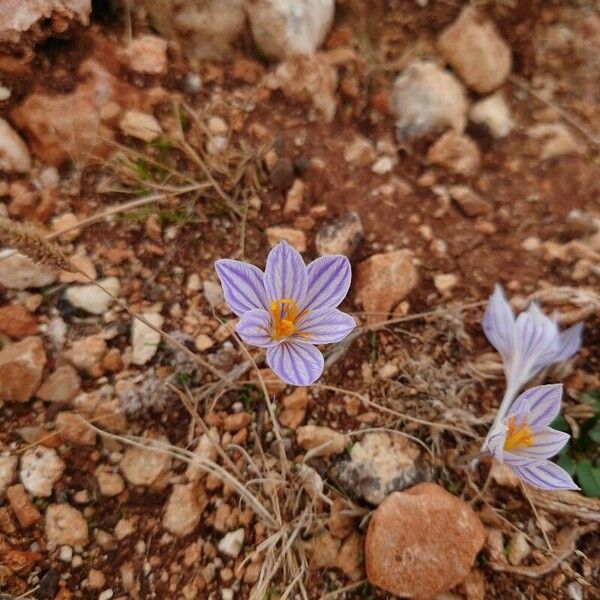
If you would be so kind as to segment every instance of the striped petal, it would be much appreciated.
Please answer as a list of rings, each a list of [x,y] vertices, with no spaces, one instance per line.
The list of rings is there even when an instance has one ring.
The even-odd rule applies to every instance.
[[[284,381],[289,384],[299,386],[306,386],[312,384],[321,376],[324,365],[324,360],[322,354],[314,345],[301,343],[294,341],[286,341],[267,349],[267,362],[270,368]]]
[[[490,342],[502,356],[506,362],[509,358],[513,350],[514,341],[515,317],[511,307],[504,295],[501,286],[496,285],[494,292],[490,298],[482,322],[483,329],[486,336]]]
[[[536,303],[532,303],[527,311],[521,313],[516,319],[515,334],[515,346],[518,351],[513,354],[513,375],[519,374],[518,379],[524,383],[541,369],[553,363],[558,350],[558,329],[556,323],[544,314]]]
[[[253,309],[243,314],[235,329],[242,340],[251,345],[262,347],[269,347],[277,344],[272,338],[271,331],[272,325],[271,320],[271,316],[265,309]]]
[[[534,429],[540,428],[549,425],[556,417],[560,411],[563,388],[562,384],[550,384],[531,388],[522,393],[515,401],[512,405],[509,411],[509,416],[521,413],[526,416],[527,424]]]
[[[554,463],[547,460],[522,466],[511,466],[516,474],[525,482],[539,489],[555,491],[562,490],[578,490],[580,489],[575,483],[566,471]]]
[[[530,462],[537,462],[541,460],[550,458],[558,454],[565,444],[569,441],[570,435],[566,433],[554,430],[548,427],[544,427],[533,432],[533,444],[525,448],[520,448],[514,451],[515,454],[524,459],[529,459]],[[506,457],[505,455],[505,461],[510,462]]]
[[[262,271],[253,265],[230,259],[223,259],[215,261],[215,267],[221,281],[226,303],[235,314],[239,316],[252,309],[267,309],[267,303]]]
[[[307,289],[307,269],[299,252],[286,242],[282,241],[270,251],[267,260],[264,281],[268,299],[271,301],[284,298],[292,299],[296,304],[301,305],[306,297]]]
[[[356,326],[356,322],[351,316],[336,309],[322,308],[323,309],[310,310],[296,322],[297,333],[304,339],[312,344],[325,344],[338,342],[344,339]]]
[[[310,263],[307,268],[308,282],[307,294],[301,309],[307,308],[312,311],[325,308],[336,308],[347,295],[351,282],[351,268],[349,259],[344,256],[324,256]]]
[[[575,354],[581,346],[582,340],[583,323],[579,323],[561,332],[559,335],[558,351],[554,358],[554,362],[560,362],[566,360]]]

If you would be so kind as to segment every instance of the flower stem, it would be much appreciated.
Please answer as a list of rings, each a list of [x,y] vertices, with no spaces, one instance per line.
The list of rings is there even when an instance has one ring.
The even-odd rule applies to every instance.
[[[520,388],[520,387],[513,384],[509,381],[504,395],[493,422],[488,431],[488,433],[481,447],[481,453],[486,453],[491,434],[497,424],[504,419],[516,397]]]

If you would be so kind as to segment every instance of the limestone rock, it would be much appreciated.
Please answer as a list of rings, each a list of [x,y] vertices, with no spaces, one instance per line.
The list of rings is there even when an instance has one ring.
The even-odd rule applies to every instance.
[[[205,280],[202,284],[204,297],[212,308],[216,308],[224,303],[224,295],[223,290],[220,284],[209,280]]]
[[[167,69],[167,41],[155,35],[145,34],[133,39],[121,53],[121,58],[128,66],[132,71],[145,74],[160,75],[165,73]]]
[[[405,490],[431,475],[422,460],[419,448],[412,442],[401,436],[382,433],[368,433],[359,441],[353,444],[349,457],[345,456],[332,467],[335,478],[350,495],[362,498],[372,504],[379,505],[391,492]]]
[[[453,289],[455,288],[459,281],[458,275],[451,273],[441,273],[434,275],[434,284],[436,288],[441,294],[446,295],[450,295]]]
[[[354,530],[342,544],[336,560],[335,566],[339,569],[352,581],[357,581],[364,578],[363,552],[364,541],[362,536]]]
[[[300,252],[306,252],[306,236],[304,232],[296,229],[279,226],[274,226],[272,227],[268,227],[265,231],[269,245],[273,247],[283,240],[287,241],[291,245]]]
[[[81,390],[81,380],[76,370],[70,365],[65,365],[56,369],[44,382],[39,388],[36,393],[36,397],[46,401],[67,403],[74,399]]]
[[[44,367],[46,363],[46,356],[41,338],[37,337],[28,337],[19,342],[7,346],[0,353],[0,400],[19,402],[27,402],[32,396],[38,387],[41,381]]]
[[[135,485],[151,487],[160,489],[164,488],[167,483],[167,478],[171,471],[172,459],[168,454],[154,450],[151,447],[143,448],[131,446],[127,448],[119,466],[126,480]],[[161,435],[158,440],[168,444],[168,439]]]
[[[344,214],[331,221],[327,222],[320,226],[316,234],[315,245],[317,252],[320,256],[329,255],[343,255],[351,257],[357,249],[363,239],[364,231],[360,217],[356,212],[352,211]]]
[[[371,165],[376,158],[375,149],[372,142],[369,139],[359,135],[354,138],[353,141],[344,148],[343,155],[346,162],[359,166],[365,167]]]
[[[440,593],[447,591],[465,579],[469,573],[477,554],[484,544],[485,536],[484,527],[469,505],[434,483],[422,483],[406,491],[393,493],[376,509],[371,518],[366,536],[365,553],[367,575],[369,582],[394,595],[415,598],[430,598]]]
[[[348,442],[348,438],[343,434],[327,427],[311,425],[297,427],[296,434],[296,439],[299,446],[308,451],[319,448],[310,454],[313,456],[329,456],[343,452]]]
[[[81,546],[85,546],[88,541],[88,525],[81,512],[68,504],[65,503],[61,504],[50,504],[46,510],[45,521],[45,532],[48,543],[52,543],[56,545]]]
[[[96,433],[80,416],[74,413],[66,411],[62,411],[57,415],[56,422],[57,428],[60,433],[61,437],[65,442],[69,442],[75,445],[90,446],[94,446],[96,442]]]
[[[510,564],[514,566],[521,564],[526,557],[531,553],[531,548],[527,540],[527,536],[522,532],[517,532],[512,536],[507,549],[507,557]]]
[[[56,271],[45,265],[37,265],[29,258],[19,253],[15,253],[10,249],[0,251],[0,285],[9,289],[24,290],[30,288],[37,288],[46,286],[56,281],[57,275]]]
[[[482,198],[474,191],[470,187],[462,185],[452,185],[448,190],[451,197],[459,206],[466,215],[470,217],[475,217],[487,215],[492,211],[492,204],[488,201]]]
[[[196,482],[182,485],[175,485],[167,502],[163,519],[163,527],[168,531],[178,537],[183,537],[192,533],[199,523],[203,512],[207,506],[208,500],[204,487]]]
[[[393,307],[406,298],[416,286],[418,282],[418,273],[412,261],[412,255],[407,249],[388,253],[375,255],[358,264],[355,277],[356,295],[362,302],[364,308],[367,313],[367,322],[373,324],[384,320]]]
[[[305,544],[306,551],[309,556],[309,570],[317,570],[327,568],[332,568],[336,566],[341,543],[339,539],[332,537],[327,531],[319,535],[314,537]]]
[[[484,17],[472,5],[466,5],[455,22],[445,29],[438,38],[438,47],[442,55],[470,88],[481,94],[489,93],[499,87],[506,79],[510,73],[512,65],[511,51],[505,41],[501,38],[492,22]]]
[[[103,496],[112,497],[119,495],[125,488],[125,483],[123,479],[118,473],[113,471],[111,467],[106,465],[100,465],[95,472],[96,479],[97,479],[100,492]]]
[[[36,497],[51,497],[54,485],[61,477],[65,468],[65,464],[54,449],[38,446],[27,451],[22,455],[19,475],[22,483],[29,493]]]
[[[22,484],[17,484],[9,487],[6,491],[6,497],[21,527],[26,529],[37,523],[41,519],[41,515]]]
[[[242,549],[245,536],[244,528],[240,528],[236,530],[228,533],[218,542],[218,551],[231,558],[237,558]]]
[[[161,340],[161,335],[149,327],[144,323],[137,319],[133,319],[131,328],[132,348],[132,362],[137,365],[142,365],[147,363],[156,353]],[[147,312],[142,314],[145,319],[157,328],[161,328],[165,319],[159,313],[153,312]]]
[[[396,127],[399,142],[436,131],[441,131],[449,127],[460,133],[464,131],[466,125],[468,105],[464,88],[453,74],[430,61],[418,60],[409,64],[394,82],[391,97],[391,112],[397,118]]]
[[[527,133],[530,137],[543,140],[543,144],[540,157],[543,160],[551,159],[568,154],[577,153],[581,153],[583,148],[570,131],[563,123],[542,123],[528,128]]]
[[[279,420],[284,427],[288,427],[294,429],[301,425],[306,415],[306,410],[308,402],[308,397],[307,388],[302,387],[298,387],[289,395],[282,399],[282,410],[279,416]]]
[[[31,168],[31,159],[28,148],[22,139],[6,120],[0,118],[0,171],[23,173],[27,173]],[[2,8],[0,8],[0,15],[2,12]]]
[[[92,314],[103,315],[109,308],[114,301],[112,297],[107,293],[94,284],[89,284],[85,285],[73,285],[68,287],[65,293],[66,300],[74,307],[85,311]],[[115,277],[111,277],[99,281],[98,283],[114,296],[120,295],[120,281]]]
[[[37,322],[33,314],[21,304],[11,304],[0,307],[0,333],[19,339],[28,336],[36,335],[38,332]]]
[[[513,128],[513,122],[509,106],[501,92],[497,92],[473,104],[469,114],[470,120],[475,123],[485,126],[494,138],[499,139],[507,136]]]
[[[92,376],[96,377],[102,374],[103,370],[101,366],[102,360],[107,350],[107,346],[106,342],[102,337],[95,335],[91,335],[74,342],[71,349],[65,353],[65,357],[80,371],[86,372]]]
[[[251,28],[255,43],[267,55],[273,58],[280,59],[299,54],[314,54],[318,48],[323,42],[332,24],[335,10],[334,0],[297,0],[291,3],[286,0],[245,0]]]
[[[287,215],[300,212],[304,200],[305,188],[305,183],[300,179],[295,179],[292,184],[292,185],[287,194],[283,212]]]
[[[479,150],[475,142],[469,136],[460,134],[452,130],[445,132],[429,149],[426,158],[426,163],[442,166],[451,172],[466,177],[472,177],[478,173],[480,166],[481,158]]]
[[[4,496],[5,492],[15,479],[18,462],[18,456],[0,456],[0,501]]]
[[[136,110],[128,110],[124,115],[119,124],[121,131],[127,135],[141,140],[147,142],[151,142],[158,138],[162,133],[162,129],[156,118],[151,114]]]
[[[217,460],[217,454],[216,445],[218,442],[218,433],[214,430],[210,432],[202,435],[193,451],[200,459],[204,458],[213,461],[213,462]],[[191,482],[203,479],[206,475],[206,471],[197,464],[189,463],[185,474],[187,479]]]

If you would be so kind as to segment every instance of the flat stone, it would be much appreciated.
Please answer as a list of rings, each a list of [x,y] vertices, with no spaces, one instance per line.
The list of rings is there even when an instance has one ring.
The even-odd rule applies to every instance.
[[[493,207],[491,203],[480,196],[468,186],[460,185],[453,185],[448,188],[448,191],[452,199],[457,203],[460,208],[467,216],[472,217],[484,216],[488,214],[492,211]]]
[[[97,282],[111,294],[107,293],[94,284],[68,286],[64,296],[71,305],[92,314],[102,315],[107,311],[114,301],[110,294],[117,297],[120,293],[121,288],[119,280],[115,277],[110,277]]]
[[[155,35],[145,34],[133,39],[121,53],[121,57],[127,64],[130,69],[138,73],[142,73],[156,75],[164,74],[167,69],[167,41]]]
[[[133,319],[131,329],[132,349],[132,363],[138,365],[145,365],[156,353],[161,340],[161,334],[149,327],[138,319]],[[164,322],[164,317],[160,314],[156,312],[146,312],[141,315],[150,323],[160,329]]]
[[[360,299],[367,314],[366,318],[369,324],[374,324],[385,320],[392,308],[406,298],[418,284],[418,273],[412,259],[412,255],[407,249],[394,252],[374,255],[357,265],[355,279],[356,297]]]
[[[196,528],[200,522],[202,514],[208,503],[208,498],[203,485],[196,482],[185,484],[178,484],[174,486],[166,505],[162,523],[165,529],[178,537],[183,537],[192,533]]]
[[[466,5],[456,20],[442,32],[438,39],[438,50],[468,86],[477,92],[483,94],[489,93],[499,87],[506,79],[510,73],[512,65],[511,52],[510,48],[498,33],[493,22],[483,17],[477,9],[470,5]]]
[[[219,541],[218,546],[219,552],[231,558],[237,558],[240,553],[244,543],[245,533],[243,527],[228,533]]]
[[[331,255],[344,255],[350,258],[354,254],[363,239],[364,233],[362,222],[358,213],[353,211],[344,214],[331,221],[326,222],[320,226],[317,232],[315,240],[315,245],[317,252],[320,256]]]
[[[397,137],[401,142],[450,127],[461,134],[466,128],[468,104],[464,88],[453,74],[430,61],[417,60],[407,66],[394,82],[391,97],[391,112],[397,118],[396,125]]]
[[[37,337],[28,337],[19,342],[6,346],[0,353],[0,400],[19,402],[27,402],[32,396],[40,384],[46,360],[46,356],[41,338]]]
[[[141,140],[145,142],[151,142],[158,138],[162,133],[162,128],[157,120],[152,114],[146,113],[136,110],[128,110],[119,123],[120,128],[123,133]]]
[[[112,497],[119,495],[125,488],[125,483],[120,474],[114,471],[110,466],[104,465],[100,465],[95,472],[96,479],[97,479],[100,492],[103,496]]]
[[[27,336],[32,336],[38,334],[38,326],[34,315],[21,304],[11,304],[0,307],[0,333],[15,338],[20,339]]]
[[[307,247],[306,240],[306,235],[303,231],[287,227],[280,226],[266,227],[265,233],[270,247],[273,247],[281,241],[286,241],[291,245],[299,252],[305,252]]]
[[[65,352],[65,356],[77,370],[86,372],[93,377],[97,377],[101,375],[103,371],[102,364],[102,359],[106,353],[107,349],[106,341],[101,337],[97,335],[92,335],[73,342],[71,349]]]
[[[470,120],[475,123],[484,126],[491,134],[494,138],[499,139],[506,137],[513,128],[513,121],[509,107],[501,91],[480,100],[472,105],[469,115]]]
[[[67,403],[73,400],[79,393],[81,389],[81,380],[76,370],[70,365],[63,365],[55,370],[44,382],[38,389],[35,396],[46,401]]]
[[[126,480],[135,485],[150,487],[161,489],[165,487],[168,482],[167,477],[171,471],[172,459],[168,454],[154,450],[150,448],[142,448],[135,446],[129,446],[125,452],[124,456],[119,465],[120,468]],[[168,444],[168,439],[163,436],[159,436],[157,440]]]
[[[0,500],[3,498],[5,493],[9,486],[13,483],[16,476],[16,472],[18,463],[18,456],[0,456]]]
[[[399,435],[393,435],[383,432],[365,434],[363,438],[352,445],[349,457],[345,456],[332,467],[335,478],[346,492],[353,496],[361,498],[372,504],[379,505],[391,492],[404,490],[429,477],[430,473],[421,458],[421,452],[416,444]]]
[[[312,456],[320,456],[325,457],[340,453],[344,451],[348,443],[348,438],[343,434],[327,427],[311,425],[297,427],[296,434],[296,440],[299,446],[308,451],[320,448],[316,451],[311,453]]]
[[[459,277],[455,274],[451,273],[445,274],[443,273],[434,275],[434,284],[436,288],[441,294],[445,295],[449,295],[459,282]]]
[[[21,458],[19,475],[21,481],[29,493],[36,497],[51,497],[54,484],[61,478],[65,468],[65,463],[60,457],[54,449],[45,447],[40,445],[25,452]]]
[[[0,285],[10,289],[23,290],[31,288],[38,288],[47,286],[56,281],[57,276],[57,272],[49,267],[44,265],[37,265],[29,258],[10,249],[0,251]]]
[[[0,118],[0,171],[23,173],[27,173],[31,168],[31,158],[26,144],[6,120]],[[0,15],[2,10],[0,8]]]
[[[61,437],[65,441],[75,445],[88,446],[94,446],[96,442],[96,433],[86,422],[82,417],[74,413],[66,411],[61,411],[56,418],[56,424]]]
[[[485,530],[479,519],[468,504],[434,483],[422,483],[403,492],[393,492],[373,513],[368,528],[365,545],[365,554],[367,577],[370,583],[394,595],[413,598],[431,598],[454,587],[467,577],[485,540]]]
[[[473,139],[465,135],[462,135],[450,129],[438,139],[428,150],[426,157],[426,163],[430,165],[438,165],[442,166],[451,172],[466,177],[471,177],[477,174],[480,168],[481,158],[479,150]]]
[[[83,546],[87,545],[88,541],[88,525],[81,512],[68,504],[64,503],[62,504],[50,504],[46,510],[45,521],[45,532],[47,541],[56,545]]]
[[[25,529],[35,525],[41,519],[41,515],[35,505],[34,505],[22,484],[17,484],[10,487],[6,490],[6,496],[11,507],[21,527]]]
[[[283,211],[284,215],[288,215],[300,212],[304,200],[305,188],[304,182],[300,179],[295,179],[292,184],[292,185],[287,194]]]

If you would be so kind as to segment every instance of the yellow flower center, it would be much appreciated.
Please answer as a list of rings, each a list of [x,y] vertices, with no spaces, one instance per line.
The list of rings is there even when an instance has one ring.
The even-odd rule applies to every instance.
[[[302,315],[306,314],[306,310],[299,313],[298,308],[294,300],[290,298],[281,298],[271,302],[271,313],[273,321],[272,332],[272,338],[277,341],[281,340],[295,333],[304,337],[308,337],[308,334],[302,334],[297,332],[296,326],[296,322]]]
[[[510,451],[510,450],[529,447],[533,445],[534,439],[533,432],[525,420],[524,420],[517,424],[514,416],[509,418],[507,426],[508,426],[507,436],[504,445],[504,450]]]

